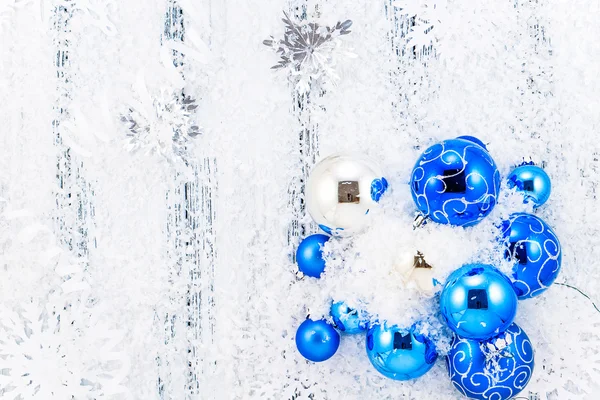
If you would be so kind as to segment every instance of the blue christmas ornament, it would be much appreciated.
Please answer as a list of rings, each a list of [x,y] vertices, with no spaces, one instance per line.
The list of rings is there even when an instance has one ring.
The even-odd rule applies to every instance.
[[[461,337],[480,340],[485,340],[505,330],[512,322],[516,314],[518,300],[510,280],[494,267],[484,264],[469,264],[458,269],[451,274],[447,280],[440,297],[441,312],[450,328]]]
[[[559,241],[553,230],[541,219],[533,215],[525,213],[513,213],[508,220],[502,223],[502,237],[506,248],[505,257],[515,262],[513,269],[513,284],[519,299],[531,298],[544,292],[556,279],[561,269],[562,253]]]
[[[366,348],[369,359],[377,371],[389,378],[402,381],[417,378],[423,375],[432,368],[438,355],[432,341],[426,337],[417,333],[414,327],[410,329],[401,329],[396,326],[387,327],[385,323],[381,325],[376,325],[370,328],[367,334]]]
[[[325,262],[321,249],[324,244],[328,241],[330,237],[322,234],[314,234],[303,239],[298,248],[296,254],[296,260],[300,271],[305,275],[318,278],[320,277],[325,268]]]
[[[464,137],[444,141],[430,147],[423,152],[413,168],[410,185],[413,199],[421,213],[436,222],[458,226],[473,226],[491,212],[496,203],[500,187],[500,175],[494,161],[478,138]]]
[[[463,135],[456,138],[458,139],[462,139],[467,140],[473,142],[477,144],[483,148],[487,151],[487,148],[483,142],[478,138],[473,136],[467,135]]]
[[[533,164],[524,164],[514,169],[508,176],[508,186],[511,188],[516,187],[518,191],[524,193],[524,203],[531,202],[537,207],[543,205],[549,198],[551,191],[551,180],[545,171],[541,168]]]
[[[332,304],[330,311],[332,317],[336,328],[342,332],[350,334],[362,332],[367,329],[368,319],[364,312],[350,308],[343,302],[337,302]]]
[[[475,340],[455,337],[446,361],[451,381],[461,394],[471,399],[490,400],[506,400],[512,398],[522,391],[530,380],[534,367],[534,352],[531,342],[526,334],[518,325],[513,323],[506,331],[492,338],[482,342]]]
[[[371,183],[371,196],[372,200],[378,202],[383,194],[387,191],[389,185],[388,182],[385,177],[381,177],[383,178],[375,178]]]
[[[339,346],[340,340],[340,335],[333,327],[324,320],[313,321],[307,318],[298,328],[295,340],[298,350],[302,356],[311,361],[316,362],[324,361],[332,357],[336,352]]]

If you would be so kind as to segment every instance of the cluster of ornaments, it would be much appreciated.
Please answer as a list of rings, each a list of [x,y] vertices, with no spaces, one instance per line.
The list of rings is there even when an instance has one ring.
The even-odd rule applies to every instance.
[[[555,233],[543,220],[532,214],[515,213],[501,223],[500,241],[506,259],[514,263],[511,277],[506,275],[494,266],[480,263],[465,265],[453,272],[443,285],[439,298],[441,315],[455,335],[449,352],[445,358],[450,380],[460,393],[471,399],[509,399],[523,390],[529,381],[534,367],[534,351],[528,336],[514,321],[519,301],[541,294],[554,282],[561,268],[561,247]],[[422,153],[412,170],[410,188],[414,202],[423,220],[460,227],[474,226],[491,213],[498,200],[501,183],[500,174],[485,145],[474,136],[463,136],[435,144]],[[299,246],[296,255],[299,270],[308,276],[319,278],[325,269],[322,251],[324,244],[333,237],[359,232],[368,222],[369,210],[377,206],[380,198],[389,186],[376,164],[365,158],[347,155],[335,155],[326,158],[315,166],[307,182],[306,202],[309,213],[326,235],[317,234],[306,237]],[[372,322],[364,311],[350,308],[344,301],[331,304],[330,318],[314,321],[308,318],[298,327],[295,340],[300,354],[310,361],[318,362],[330,359],[338,349],[342,334],[365,334],[366,353],[374,368],[386,377],[400,381],[418,378],[430,370],[439,356],[432,340],[421,333],[418,323],[408,327],[397,326],[387,321]],[[532,163],[526,163],[513,170],[507,178],[508,186],[524,194],[524,202],[532,202],[535,208],[544,204],[550,196],[551,182],[544,170]],[[421,262],[428,267],[420,253],[415,259],[415,265]]]

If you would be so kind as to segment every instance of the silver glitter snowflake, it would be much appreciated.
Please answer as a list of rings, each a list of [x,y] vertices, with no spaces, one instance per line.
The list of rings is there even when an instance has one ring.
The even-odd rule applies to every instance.
[[[179,96],[171,90],[162,89],[158,95],[149,100],[150,104],[139,102],[135,105],[129,106],[127,112],[121,115],[121,120],[127,127],[127,139],[125,147],[128,151],[133,152],[141,150],[147,153],[156,153],[161,155],[169,161],[173,161],[176,156],[186,160],[190,140],[201,134],[202,130],[195,122],[195,111],[198,106],[194,98],[187,96]]]
[[[340,37],[350,33],[351,20],[339,22],[334,26],[330,27],[304,21],[295,23],[284,11],[285,18],[281,19],[285,25],[284,39],[277,40],[273,37],[263,41],[265,45],[272,48],[280,57],[279,62],[272,69],[288,69],[291,73],[291,77],[300,92],[305,92],[316,86],[325,86],[339,78],[335,72],[336,53],[342,53]],[[352,55],[346,51],[345,55]]]

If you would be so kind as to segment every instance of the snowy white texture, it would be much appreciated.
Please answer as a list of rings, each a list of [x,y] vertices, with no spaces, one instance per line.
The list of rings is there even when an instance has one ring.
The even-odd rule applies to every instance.
[[[120,384],[126,377],[129,371],[129,360],[117,348],[125,335],[116,329],[112,330],[97,319],[102,317],[101,310],[95,310],[91,314],[81,302],[77,305],[49,304],[40,306],[34,303],[22,303],[16,307],[16,311],[8,310],[4,305],[0,311],[2,322],[0,328],[2,337],[0,344],[2,374],[2,392],[5,397],[29,399],[51,399],[107,397],[117,395],[121,398],[130,398],[130,391]]]
[[[457,399],[441,362],[419,381],[395,383],[374,372],[364,352],[364,337],[344,337],[337,356],[319,365],[302,361],[294,348],[294,331],[308,311],[315,316],[325,313],[333,296],[369,299],[375,312],[406,321],[417,319],[434,308],[431,298],[412,303],[401,315],[378,291],[391,291],[397,299],[419,294],[416,290],[396,291],[402,280],[378,281],[390,270],[395,251],[416,244],[441,276],[474,257],[492,260],[495,255],[486,239],[492,237],[492,221],[523,207],[518,199],[508,196],[489,219],[470,231],[432,225],[411,232],[413,206],[406,183],[417,155],[431,143],[460,134],[475,134],[487,144],[504,177],[522,159],[543,162],[554,184],[550,201],[537,213],[554,228],[564,249],[563,269],[557,281],[577,286],[597,302],[600,298],[598,182],[600,146],[595,134],[600,128],[600,102],[598,2],[560,0],[477,2],[415,2],[430,11],[440,3],[440,15],[425,15],[404,36],[394,23],[405,14],[390,1],[298,1],[312,10],[317,3],[324,22],[352,19],[352,33],[342,38],[358,57],[337,63],[338,84],[324,95],[308,117],[292,115],[293,100],[285,77],[270,70],[275,58],[262,44],[262,40],[281,31],[281,1],[239,2],[202,0],[179,2],[188,16],[186,44],[168,43],[189,54],[185,86],[199,100],[198,121],[207,130],[195,142],[195,156],[219,156],[217,208],[216,311],[215,343],[201,344],[206,357],[216,361],[215,371],[200,377],[203,398],[283,398],[348,399],[382,398]],[[71,141],[71,152],[84,160],[86,180],[93,183],[95,237],[85,275],[95,302],[95,316],[125,334],[119,346],[132,365],[122,383],[136,399],[190,399],[186,385],[188,335],[174,336],[175,346],[166,345],[161,314],[183,310],[170,294],[185,292],[187,276],[169,281],[165,228],[167,215],[165,193],[175,186],[173,166],[126,152],[118,118],[142,69],[150,88],[177,87],[178,71],[165,70],[169,54],[160,43],[167,1],[89,2],[85,10],[74,9],[70,34],[69,112],[64,133]],[[52,1],[0,1],[0,100],[3,125],[0,135],[0,194],[14,210],[29,210],[31,221],[54,231],[57,151],[52,130],[57,95]],[[357,269],[332,261],[324,279],[296,281],[285,232],[293,216],[288,206],[288,184],[299,173],[298,134],[304,126],[318,127],[320,155],[346,151],[362,152],[376,159],[386,172],[392,191],[382,198],[382,212],[364,237],[357,238],[354,249],[373,245],[372,261],[356,259]],[[596,399],[600,390],[598,346],[600,319],[587,299],[568,288],[556,285],[538,298],[521,302],[516,321],[528,334],[536,351],[536,369],[526,391],[539,393],[541,400]],[[2,223],[2,255],[1,304],[15,314],[30,302],[41,309],[63,280],[46,261],[47,232],[21,245],[17,240],[28,220]],[[157,355],[168,351],[173,385],[159,394]],[[398,52],[417,38],[424,47],[431,42],[434,52]],[[368,287],[353,285],[362,265],[374,279]],[[81,377],[97,370],[73,358]],[[76,347],[79,342],[58,338]],[[53,242],[66,253],[59,239]]]
[[[0,247],[2,251],[0,262],[6,275],[2,282],[3,301],[0,305],[0,367],[3,371],[0,390],[5,397],[26,399],[69,398],[86,398],[116,396],[123,398],[131,398],[129,389],[121,385],[129,373],[129,358],[121,346],[125,334],[107,314],[103,307],[96,304],[96,300],[90,297],[94,286],[85,270],[87,260],[74,258],[62,249],[59,241],[50,228],[36,217],[35,211],[24,209],[15,209],[4,199],[0,199]]]

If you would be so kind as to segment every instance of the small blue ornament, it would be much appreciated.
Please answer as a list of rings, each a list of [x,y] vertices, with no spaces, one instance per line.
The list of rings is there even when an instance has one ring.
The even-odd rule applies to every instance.
[[[470,339],[485,340],[503,331],[512,323],[516,313],[518,300],[510,280],[494,267],[484,264],[470,264],[462,267],[453,272],[447,280],[440,297],[441,312],[449,327],[459,336]]]
[[[383,194],[385,193],[389,186],[388,182],[385,177],[381,177],[383,178],[377,178],[372,181],[371,186],[371,196],[372,200],[378,202]]]
[[[555,280],[560,272],[562,259],[561,245],[554,231],[541,219],[533,215],[525,213],[515,213],[510,215],[509,219],[502,222],[502,239],[506,248],[505,257],[509,260],[514,260],[515,264],[513,268],[513,284],[519,299],[531,298],[544,292]]]
[[[340,343],[340,335],[333,327],[324,320],[320,320],[314,321],[307,318],[298,328],[295,339],[296,345],[301,355],[307,359],[314,362],[319,362],[324,361],[332,357],[336,352]]]
[[[375,325],[368,330],[366,344],[366,348],[369,359],[377,371],[389,378],[402,381],[417,378],[423,375],[432,368],[438,355],[432,340],[416,332],[414,327],[410,329],[401,329],[396,326],[387,327],[385,323],[381,325]]]
[[[321,234],[314,234],[303,239],[298,248],[296,254],[296,260],[300,271],[307,276],[319,278],[325,269],[325,260],[323,259],[322,246],[329,240],[329,236]]]
[[[414,166],[411,176],[411,189],[413,200],[422,214],[439,223],[465,227],[475,225],[491,212],[496,203],[500,188],[500,175],[495,163],[483,144],[479,139],[472,137],[463,137],[444,141],[430,147],[424,151]]]
[[[457,390],[463,395],[471,399],[490,400],[506,400],[512,398],[522,391],[530,380],[534,367],[534,352],[531,342],[526,334],[518,325],[513,323],[506,331],[488,340],[481,342],[475,340],[455,337],[447,358],[446,363],[451,380]]]
[[[364,312],[349,308],[345,302],[337,302],[332,304],[330,311],[332,317],[336,328],[345,333],[351,334],[366,331],[368,322],[368,320]]]
[[[545,171],[541,168],[532,164],[524,164],[514,169],[508,176],[508,186],[511,188],[516,187],[518,191],[524,193],[524,203],[532,202],[536,208],[546,203],[551,193],[551,180]]]

